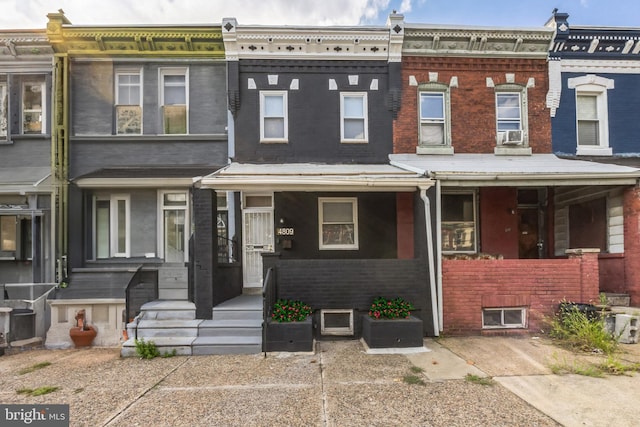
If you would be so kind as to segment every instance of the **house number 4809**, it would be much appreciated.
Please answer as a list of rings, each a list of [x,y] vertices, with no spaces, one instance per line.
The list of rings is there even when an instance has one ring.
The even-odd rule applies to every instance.
[[[284,228],[278,228],[277,231],[277,235],[282,236],[293,236],[294,234],[294,228],[290,227],[288,228],[282,227]]]

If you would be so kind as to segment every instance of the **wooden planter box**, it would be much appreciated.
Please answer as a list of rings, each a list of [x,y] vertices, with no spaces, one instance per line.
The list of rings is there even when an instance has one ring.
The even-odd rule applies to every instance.
[[[312,318],[310,315],[307,319],[301,322],[289,322],[283,323],[275,322],[269,319],[266,324],[266,334],[265,351],[309,352],[313,350],[313,327]]]
[[[423,321],[413,316],[405,319],[373,319],[368,314],[363,315],[362,333],[362,337],[370,348],[392,348],[423,347]]]

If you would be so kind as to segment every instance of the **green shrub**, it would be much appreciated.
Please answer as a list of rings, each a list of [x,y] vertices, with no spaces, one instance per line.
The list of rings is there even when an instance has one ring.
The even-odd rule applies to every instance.
[[[582,310],[576,305],[564,302],[560,306],[561,308],[559,312],[550,322],[550,335],[560,340],[567,345],[572,348],[590,352],[595,351],[599,351],[608,354],[613,353],[617,347],[617,341],[613,335],[606,330],[605,325],[605,320],[603,315],[596,315],[592,312]]]
[[[411,315],[411,311],[415,310],[415,307],[410,303],[399,297],[394,299],[388,299],[381,297],[377,297],[371,305],[369,312],[369,316],[376,319],[392,319],[407,318]]]
[[[273,307],[272,320],[280,323],[289,322],[304,321],[308,316],[312,314],[312,308],[308,305],[300,301],[284,299],[278,299]]]
[[[146,359],[152,359],[161,355],[157,347],[153,341],[145,341],[141,337],[141,339],[135,339],[136,354],[138,354],[141,358]]]

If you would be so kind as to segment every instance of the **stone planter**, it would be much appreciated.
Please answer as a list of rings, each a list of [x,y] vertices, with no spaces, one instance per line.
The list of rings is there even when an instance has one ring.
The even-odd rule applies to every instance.
[[[97,336],[97,332],[93,326],[87,326],[85,330],[79,327],[75,327],[71,328],[69,333],[72,340],[76,348],[85,347],[91,346],[95,337]]]
[[[363,315],[362,332],[362,337],[366,343],[371,348],[392,348],[423,347],[423,321],[413,316],[405,319],[375,319],[366,314]]]
[[[312,318],[310,315],[306,320],[299,322],[291,322],[281,323],[268,320],[265,327],[266,331],[265,351],[309,352],[313,350],[313,327]]]

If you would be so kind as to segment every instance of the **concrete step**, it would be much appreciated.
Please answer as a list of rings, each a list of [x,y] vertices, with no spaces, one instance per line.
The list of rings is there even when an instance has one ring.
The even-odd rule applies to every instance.
[[[612,306],[627,307],[630,305],[630,295],[621,293],[605,293],[607,304]]]
[[[193,337],[156,337],[152,339],[144,339],[145,342],[152,341],[156,346],[161,355],[170,354],[175,350],[177,355],[188,356],[192,355],[192,345],[195,338]],[[132,337],[122,344],[121,353],[121,357],[138,357],[136,351],[135,340]]]
[[[242,320],[246,319],[261,320],[263,319],[262,297],[258,295],[242,295],[217,305],[213,308],[212,319],[217,320]]]
[[[262,320],[252,319],[246,319],[236,320],[233,319],[229,320],[204,320],[199,326],[198,337],[240,336],[262,336]]]
[[[181,320],[177,319],[163,320],[148,320],[142,319],[137,326],[137,337],[139,338],[152,339],[158,337],[198,337],[198,328],[202,320]]]
[[[144,304],[141,308],[142,319],[149,320],[167,320],[171,319],[190,320],[194,320],[196,317],[195,313],[196,311],[195,304],[188,301],[164,300],[157,300]]]
[[[219,337],[199,337],[193,342],[192,349],[192,354],[196,355],[238,354],[256,354],[262,352],[262,341],[261,337],[218,336]]]

